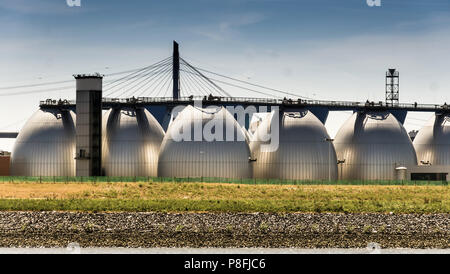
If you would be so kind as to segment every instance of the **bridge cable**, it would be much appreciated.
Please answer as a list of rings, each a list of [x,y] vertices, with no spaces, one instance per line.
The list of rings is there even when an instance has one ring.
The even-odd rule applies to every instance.
[[[125,94],[130,91],[132,91],[135,95],[137,91],[140,90],[147,85],[152,81],[154,77],[159,75],[165,71],[169,65],[167,64],[164,65],[158,68],[154,71],[139,79],[141,79],[141,80],[133,86],[130,87],[124,90],[118,97],[119,97]],[[135,88],[140,85],[141,85],[138,89],[135,89]],[[144,82],[144,84],[142,85],[141,84]]]
[[[268,87],[242,80],[234,78],[221,74],[210,71],[202,68],[196,67],[195,68],[199,71],[203,71],[208,73],[235,81],[243,83],[249,85],[269,90],[288,95],[295,96],[301,98],[309,99],[313,100],[313,98],[303,96],[285,91]]]
[[[117,87],[117,86],[126,84],[128,86],[140,80],[141,80],[138,84],[142,82],[143,77],[144,77],[158,73],[160,70],[168,65],[167,63],[163,63],[165,64],[160,64],[156,66],[141,72],[141,73],[121,82],[122,83],[117,84],[113,87],[108,88],[106,91],[110,91],[112,89]],[[113,91],[106,95],[104,96],[110,96],[115,93],[122,90],[121,89],[120,87],[118,90]],[[123,92],[119,95],[119,97],[125,93],[127,92]],[[131,89],[126,89],[126,91],[129,91]],[[134,87],[137,85],[133,86]]]
[[[203,74],[194,67],[187,62],[187,61],[180,57],[180,61],[181,59],[183,63],[191,69],[195,71],[197,74],[201,76],[201,79],[205,80],[222,92],[227,95],[227,96],[232,97],[232,96],[216,84]]]
[[[185,66],[183,66],[183,68],[181,69],[180,70],[187,73],[187,75],[191,75],[193,78],[197,78],[198,80],[193,79],[193,81],[199,85],[203,89],[205,89],[207,93],[211,94],[217,92],[220,96],[225,96],[227,95],[223,93],[221,88],[218,89],[216,86],[218,85],[211,85],[210,81],[205,80],[205,78],[201,76],[200,76],[193,70],[189,67]],[[184,68],[186,68],[188,70],[183,69]],[[211,89],[212,87],[212,91]]]
[[[172,69],[172,67],[170,66],[168,66],[166,67],[158,73],[152,78],[152,82],[146,87],[144,91],[142,91],[139,95],[139,97],[146,92],[150,90],[150,94],[149,92],[146,96],[148,97],[155,92],[156,92],[156,88],[158,85],[159,81],[163,81],[164,78],[170,77],[169,73]],[[151,90],[150,89],[152,88],[153,86],[153,90]]]

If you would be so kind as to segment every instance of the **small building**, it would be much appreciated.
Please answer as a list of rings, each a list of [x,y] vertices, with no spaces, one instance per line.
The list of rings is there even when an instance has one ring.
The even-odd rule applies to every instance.
[[[417,166],[414,166],[409,168],[407,174],[408,172],[407,178],[414,181],[447,181],[450,179],[448,176],[449,171],[450,171],[448,166],[444,165],[421,165]]]
[[[0,176],[9,176],[10,174],[10,152],[0,151]]]

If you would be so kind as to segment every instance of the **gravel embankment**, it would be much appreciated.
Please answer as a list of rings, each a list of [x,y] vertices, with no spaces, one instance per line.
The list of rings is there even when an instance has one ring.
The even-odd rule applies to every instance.
[[[348,214],[279,214],[257,213],[252,214],[236,213],[185,213],[181,214],[165,213],[85,213],[63,212],[0,212],[0,247],[65,247],[68,243],[77,242],[83,247],[267,247],[278,248],[282,247],[301,248],[362,248],[373,242],[378,243],[383,248],[450,248],[450,214]]]

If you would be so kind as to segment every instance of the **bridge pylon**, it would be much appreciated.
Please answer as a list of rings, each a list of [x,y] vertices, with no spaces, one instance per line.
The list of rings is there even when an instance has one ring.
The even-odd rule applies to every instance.
[[[173,84],[173,98],[174,100],[178,100],[180,96],[180,86],[179,88],[180,81],[180,63],[179,50],[179,46],[177,42],[173,40],[173,70],[172,74]]]

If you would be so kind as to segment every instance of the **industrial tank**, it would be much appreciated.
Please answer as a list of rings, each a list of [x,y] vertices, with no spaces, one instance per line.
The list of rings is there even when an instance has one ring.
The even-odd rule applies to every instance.
[[[164,136],[164,132],[162,128],[155,118],[144,108],[112,108],[103,116],[103,138],[102,161],[103,170],[106,176],[148,176],[157,177],[157,172],[158,158],[160,146]]]
[[[159,155],[158,176],[165,177],[205,177],[228,178],[252,178],[251,166],[249,162],[250,152],[246,135],[240,126],[234,118],[224,107],[204,108],[198,108],[189,105],[182,110],[170,125],[164,138]],[[209,135],[205,132],[212,132],[214,136]]]
[[[298,112],[286,112],[279,115],[273,112],[265,117],[256,130],[250,145],[252,153],[253,165],[253,173],[255,178],[273,178],[295,180],[335,180],[337,176],[336,152],[329,136],[324,126],[316,116],[311,112],[307,110],[303,110]],[[267,145],[272,141],[265,141],[268,134],[272,134],[272,140],[276,142],[274,135],[277,130],[277,123],[278,121],[279,137],[278,147],[273,147],[273,149],[264,149],[261,145]]]
[[[334,142],[339,162],[338,168],[339,174],[339,178],[343,180],[392,180],[397,179],[396,168],[401,167],[409,167],[417,165],[417,160],[413,145],[406,131],[400,122],[390,113],[386,111],[366,111],[362,112],[356,112],[345,122],[336,135]]]
[[[16,176],[75,176],[75,147],[76,143],[75,132],[75,116],[74,112],[69,110],[45,109],[41,108],[33,114],[20,131],[14,146],[11,157],[11,175]]]
[[[450,114],[439,114],[433,115],[425,125],[425,126],[420,129],[413,142],[414,148],[415,148],[419,165],[450,165]]]

